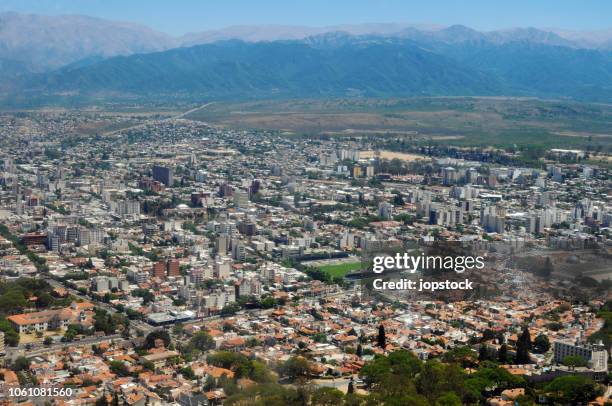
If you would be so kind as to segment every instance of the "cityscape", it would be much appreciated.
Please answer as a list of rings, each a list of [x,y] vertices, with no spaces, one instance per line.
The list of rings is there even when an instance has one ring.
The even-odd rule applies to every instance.
[[[376,97],[351,88],[349,94],[268,99],[185,96],[179,89],[171,97],[140,93],[108,94],[70,101],[46,87],[26,105],[14,97],[0,108],[0,405],[268,405],[444,405],[610,405],[610,354],[612,342],[612,110],[604,90],[588,100],[467,95],[423,94]],[[230,80],[233,68],[227,66],[227,88],[243,82]],[[138,55],[116,57],[126,64]],[[32,72],[37,81],[48,73]]]

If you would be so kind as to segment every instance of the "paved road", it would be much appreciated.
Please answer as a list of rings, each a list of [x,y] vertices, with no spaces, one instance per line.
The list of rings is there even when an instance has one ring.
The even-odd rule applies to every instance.
[[[200,106],[189,110],[174,116],[169,117],[160,121],[164,122],[182,118],[183,118],[189,114],[207,107],[208,106],[214,104],[214,102],[210,102],[204,104]],[[142,128],[149,124],[148,120],[143,123],[138,124],[131,126],[115,130],[109,131],[102,134],[106,136],[118,134],[122,132],[135,129]]]
[[[183,118],[188,115],[192,113],[205,108],[215,103],[216,102],[210,102],[200,106],[187,111],[175,116],[171,118],[177,119],[175,118]]]

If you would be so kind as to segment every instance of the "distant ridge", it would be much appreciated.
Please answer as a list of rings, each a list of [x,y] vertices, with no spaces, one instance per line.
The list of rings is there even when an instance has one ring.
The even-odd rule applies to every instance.
[[[244,25],[191,33],[177,38],[151,29],[142,25],[126,22],[119,22],[78,15],[49,16],[11,12],[0,13],[0,58],[21,63],[31,71],[44,71],[94,57],[106,58],[115,56],[152,52],[236,39],[248,42],[290,40],[304,40],[309,37],[335,32],[342,32],[352,36],[364,36],[371,35],[418,40],[432,40],[453,42],[478,41],[488,41],[500,44],[519,40],[554,45],[593,49],[612,50],[612,30],[588,31],[583,32],[558,29],[517,28],[487,32],[480,32],[464,26],[458,25],[448,27],[430,24],[384,23],[351,24],[317,27],[282,25]]]
[[[80,16],[46,17],[0,13],[0,103],[7,105],[30,105],[85,102],[94,100],[155,99],[201,100],[206,98],[323,97],[459,96],[521,96],[571,99],[612,103],[612,50],[585,48],[558,33],[527,28],[482,32],[460,25],[445,27],[420,27],[403,24],[335,26],[336,32],[323,28],[268,26],[261,30],[246,26],[175,38],[130,23],[117,23]],[[46,42],[40,39],[41,32],[47,28],[51,31]],[[81,47],[79,40],[87,39],[89,47]],[[108,30],[113,30],[113,36],[101,35]],[[79,34],[68,39],[66,33]],[[4,43],[12,37],[10,48]],[[203,42],[207,43],[191,46],[185,44]],[[222,40],[234,36],[243,38]]]

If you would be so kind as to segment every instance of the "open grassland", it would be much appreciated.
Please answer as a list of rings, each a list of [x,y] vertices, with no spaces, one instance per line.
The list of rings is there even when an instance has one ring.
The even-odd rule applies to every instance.
[[[361,136],[400,137],[415,141],[462,146],[504,146],[536,144],[546,147],[589,149],[593,151],[612,151],[612,105],[587,104],[565,101],[547,101],[532,99],[504,98],[462,98],[367,99],[266,101],[257,101],[237,103],[217,103],[209,108],[189,114],[187,118],[204,121],[217,125],[238,128],[273,129],[296,135]]]

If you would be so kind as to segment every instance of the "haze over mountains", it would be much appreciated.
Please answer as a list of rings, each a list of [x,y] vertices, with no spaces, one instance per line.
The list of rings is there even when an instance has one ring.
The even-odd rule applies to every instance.
[[[55,17],[5,13],[0,15],[0,95],[4,103],[19,104],[70,98],[149,97],[196,99],[211,98],[366,96],[459,95],[496,95],[556,97],[608,102],[612,101],[612,31],[580,32],[526,28],[481,32],[459,25],[447,27],[398,24],[361,24],[319,28],[271,25],[267,26],[240,26],[173,37],[141,25],[81,16],[63,16]]]

